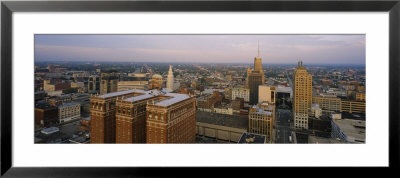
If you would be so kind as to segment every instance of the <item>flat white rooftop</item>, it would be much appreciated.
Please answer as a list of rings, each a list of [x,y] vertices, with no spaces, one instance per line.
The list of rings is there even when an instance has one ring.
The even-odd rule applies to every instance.
[[[165,94],[165,96],[171,96],[171,98],[168,98],[160,101],[154,104],[154,105],[159,106],[168,106],[179,102],[187,99],[190,98],[187,94],[170,93],[166,93],[168,94]]]
[[[128,94],[137,92],[138,93],[144,93],[147,91],[135,89],[131,89],[133,90],[129,90],[114,92],[105,94],[97,96],[99,98],[109,98],[118,96]]]

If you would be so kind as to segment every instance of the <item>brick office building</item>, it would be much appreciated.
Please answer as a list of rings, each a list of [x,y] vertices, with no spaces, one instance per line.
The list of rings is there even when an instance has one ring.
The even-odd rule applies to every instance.
[[[90,128],[91,138],[90,143],[115,143],[116,139],[116,121],[115,117],[116,107],[116,101],[117,97],[126,97],[138,95],[135,91],[137,90],[125,90],[127,91],[115,92],[102,95],[90,96],[90,113],[91,123]]]
[[[116,143],[146,143],[146,106],[148,102],[156,101],[162,98],[157,97],[162,94],[166,94],[162,91],[154,90],[149,91],[137,90],[137,94],[132,97],[118,97],[117,99],[116,106],[117,110],[116,115]]]
[[[196,109],[195,105],[196,101],[194,97],[191,97],[185,94],[167,93],[168,94],[162,95],[162,99],[153,103],[148,103],[146,109],[147,107],[146,133],[147,143],[195,143],[196,125]]]
[[[58,111],[57,107],[49,105],[43,104],[36,104],[35,107],[35,125],[37,125],[41,127],[48,127],[52,125],[57,124],[58,116]]]

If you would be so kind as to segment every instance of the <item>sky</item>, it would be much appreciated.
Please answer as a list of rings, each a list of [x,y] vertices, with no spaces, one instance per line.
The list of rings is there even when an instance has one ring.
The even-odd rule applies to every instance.
[[[48,61],[62,61],[119,62],[169,62],[173,63],[180,62],[211,63],[252,63],[258,52],[258,42],[263,63],[297,64],[297,61],[302,60],[304,64],[356,64],[365,65],[365,35],[35,35],[35,62]]]

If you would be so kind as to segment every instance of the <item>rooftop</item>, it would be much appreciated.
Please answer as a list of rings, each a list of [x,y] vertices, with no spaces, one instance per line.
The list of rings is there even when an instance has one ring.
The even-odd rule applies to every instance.
[[[365,121],[349,119],[340,119],[336,120],[334,119],[333,121],[343,132],[345,134],[349,137],[353,137],[354,139],[359,140],[365,141],[365,130],[366,132],[365,125]]]
[[[336,138],[327,138],[323,137],[313,136],[310,135],[308,138],[308,143],[320,144],[329,143],[346,143],[346,142]]]
[[[71,102],[72,103],[65,103],[62,105],[58,107],[60,108],[64,108],[73,106],[80,105],[79,103],[75,103]]]
[[[264,144],[266,141],[266,137],[265,135],[261,135],[252,133],[248,133],[247,132],[243,133],[239,141],[237,142],[240,144]]]
[[[155,89],[153,90],[146,91],[142,90],[139,90],[143,92],[139,92],[137,93],[142,93],[142,95],[135,96],[124,99],[124,101],[130,101],[128,102],[138,101],[146,99],[160,95],[166,95],[171,91],[168,89],[163,89],[160,91]]]
[[[187,99],[191,97],[190,96],[186,94],[171,93],[168,93],[164,95],[167,96],[171,96],[171,98],[168,98],[160,101],[156,103],[155,104],[155,105],[160,106],[168,106],[179,102]]]
[[[99,98],[109,98],[118,96],[123,95],[129,94],[132,93],[144,93],[147,91],[135,89],[131,89],[133,90],[129,90],[114,92],[105,94],[97,96]]]
[[[210,124],[223,126],[237,128],[242,129],[246,129],[247,131],[248,125],[248,116],[234,115],[220,114],[216,113],[200,111],[196,111],[196,121]]]

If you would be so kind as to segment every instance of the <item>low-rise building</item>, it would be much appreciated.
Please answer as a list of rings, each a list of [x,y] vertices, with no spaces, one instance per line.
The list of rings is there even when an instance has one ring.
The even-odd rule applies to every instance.
[[[64,104],[59,106],[58,109],[59,122],[61,123],[66,122],[77,119],[81,118],[80,117],[80,104],[76,103],[66,103]]]

